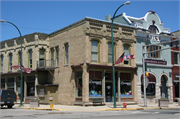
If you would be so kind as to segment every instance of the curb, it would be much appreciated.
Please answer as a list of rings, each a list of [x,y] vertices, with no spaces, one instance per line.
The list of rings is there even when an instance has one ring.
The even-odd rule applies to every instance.
[[[130,110],[128,111],[133,110],[146,110],[161,109],[178,109],[179,108],[180,109],[179,107],[145,107],[141,108],[142,107],[138,108],[116,108],[106,109],[92,110],[85,110],[88,111],[125,111]],[[37,110],[41,110],[52,111],[86,111],[84,110],[77,110],[63,109],[58,109],[44,108],[35,108],[25,107],[21,107],[21,109]]]

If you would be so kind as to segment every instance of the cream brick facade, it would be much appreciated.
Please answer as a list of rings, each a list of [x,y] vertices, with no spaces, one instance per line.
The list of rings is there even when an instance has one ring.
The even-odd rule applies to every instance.
[[[63,104],[72,105],[79,101],[83,105],[87,104],[92,101],[90,96],[89,98],[89,71],[102,71],[102,79],[99,81],[102,81],[102,97],[105,102],[105,82],[106,84],[105,75],[106,72],[112,72],[112,63],[108,63],[108,43],[111,43],[111,26],[110,22],[98,20],[90,18],[85,18],[71,25],[50,34],[46,34],[36,33],[24,36],[23,39],[23,65],[28,68],[28,50],[32,48],[33,54],[33,65],[31,74],[23,74],[26,75],[35,75],[36,79],[35,80],[35,96],[39,96],[39,89],[44,86],[46,91],[46,84],[57,87],[57,90],[53,93],[48,93],[42,98],[40,98],[42,103],[48,103],[47,98],[49,96],[53,96],[58,104]],[[113,30],[114,32],[115,56],[115,61],[119,58],[124,51],[124,44],[129,44],[131,53],[136,56],[136,33],[134,27],[119,25],[121,24],[114,24]],[[3,71],[1,75],[1,79],[4,78],[6,79],[10,76],[16,77],[20,74],[15,70],[13,68],[12,72],[8,72],[8,55],[11,51],[13,54],[13,65],[18,63],[17,56],[20,46],[19,39],[17,38],[1,42],[1,54],[4,58],[3,67]],[[137,92],[136,59],[130,60],[130,65],[125,65],[121,63],[115,66],[116,72],[118,75],[118,84],[116,85],[120,85],[120,80],[119,76],[120,72],[126,72],[131,74],[132,84],[132,90],[133,96],[130,101],[137,102]],[[43,48],[45,49],[46,56],[45,60],[51,60],[51,49],[59,48],[59,65],[48,69],[39,70],[37,66],[37,61],[39,61],[39,50]],[[95,40],[99,41],[99,62],[91,62],[91,40]],[[76,97],[76,71],[82,71],[82,97]],[[65,64],[65,44],[68,44],[68,64]],[[120,99],[119,93],[120,87],[118,86],[118,95],[117,99],[122,101],[125,99]],[[28,97],[26,93],[26,86],[24,86],[24,98]],[[9,43],[11,46],[7,47]],[[15,90],[17,93],[17,86]],[[26,85],[26,81],[24,84]]]

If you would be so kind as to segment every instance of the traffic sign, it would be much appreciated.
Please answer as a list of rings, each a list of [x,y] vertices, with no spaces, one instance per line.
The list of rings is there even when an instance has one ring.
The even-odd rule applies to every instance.
[[[149,84],[149,80],[146,76],[145,79],[145,85],[146,89]],[[142,82],[144,86],[144,78],[142,81]]]

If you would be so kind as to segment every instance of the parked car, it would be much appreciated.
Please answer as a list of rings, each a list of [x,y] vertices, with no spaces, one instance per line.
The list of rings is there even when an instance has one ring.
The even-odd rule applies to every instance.
[[[0,90],[0,104],[2,108],[4,105],[7,105],[8,108],[13,108],[11,107],[15,104],[13,103],[16,102],[16,97],[17,99],[16,93],[12,90]]]

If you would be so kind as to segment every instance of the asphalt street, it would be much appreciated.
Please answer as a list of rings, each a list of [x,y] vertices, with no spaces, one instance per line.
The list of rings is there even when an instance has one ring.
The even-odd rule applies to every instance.
[[[0,113],[0,119],[35,119],[33,118],[40,119],[93,119],[91,118],[98,119],[180,119],[180,110],[178,109],[168,109],[150,110],[146,110],[124,111],[101,111],[83,112],[79,112],[61,111],[54,111],[36,110],[32,110],[15,108],[9,109],[5,108],[1,108]]]

